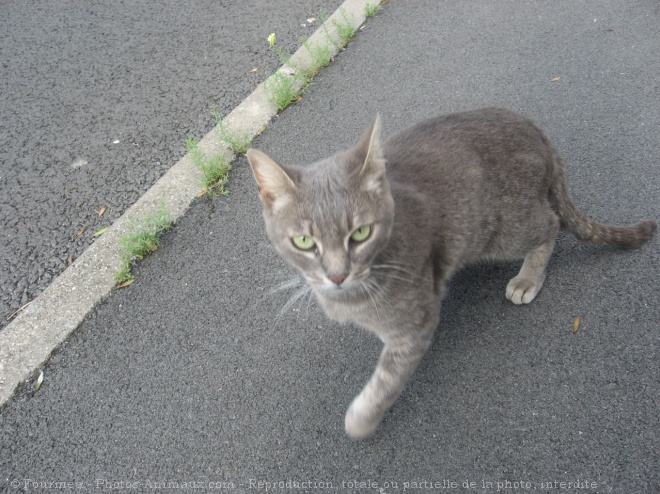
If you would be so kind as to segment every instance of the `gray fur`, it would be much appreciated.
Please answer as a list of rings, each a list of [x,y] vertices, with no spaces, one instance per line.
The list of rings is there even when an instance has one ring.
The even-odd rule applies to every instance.
[[[503,109],[484,109],[425,120],[380,143],[378,117],[353,149],[305,167],[283,167],[258,150],[248,150],[248,157],[259,188],[267,234],[281,256],[301,271],[328,316],[340,322],[353,322],[376,333],[385,344],[373,376],[348,408],[345,424],[348,435],[358,438],[372,434],[429,347],[439,320],[441,302],[449,279],[459,268],[478,261],[524,259],[520,273],[507,284],[506,297],[516,304],[531,302],[541,288],[560,224],[582,240],[626,248],[638,247],[651,237],[657,225],[649,220],[629,226],[615,227],[596,223],[580,213],[569,196],[562,161],[543,133],[528,119]],[[306,252],[295,247],[291,238],[303,235],[314,238],[317,247]],[[351,233],[363,225],[373,225],[370,237],[359,243],[351,240]]]

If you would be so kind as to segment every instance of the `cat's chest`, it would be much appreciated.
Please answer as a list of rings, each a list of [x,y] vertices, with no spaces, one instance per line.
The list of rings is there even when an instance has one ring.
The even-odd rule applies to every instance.
[[[338,322],[355,324],[376,334],[384,341],[389,338],[390,333],[400,327],[402,322],[398,319],[407,311],[397,310],[396,304],[388,303],[376,294],[367,294],[361,293],[357,296],[349,300],[341,300],[331,299],[317,294],[317,299],[328,317]]]
[[[317,293],[317,298],[324,311],[329,318],[342,323],[352,323],[360,325],[370,329],[377,325],[374,323],[385,317],[389,310],[375,298],[358,294],[352,296],[338,297],[328,297],[321,294]]]

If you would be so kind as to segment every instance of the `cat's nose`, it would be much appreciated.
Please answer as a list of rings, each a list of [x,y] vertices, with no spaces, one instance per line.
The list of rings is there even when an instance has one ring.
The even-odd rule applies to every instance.
[[[342,284],[345,279],[347,278],[347,274],[334,274],[326,276],[335,284],[338,285],[338,286]]]

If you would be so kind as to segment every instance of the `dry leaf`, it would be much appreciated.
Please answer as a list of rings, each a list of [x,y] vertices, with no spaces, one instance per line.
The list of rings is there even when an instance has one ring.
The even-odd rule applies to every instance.
[[[257,135],[259,135],[265,131],[267,127],[268,126],[264,125],[258,130]]]
[[[69,255],[67,259],[67,262],[69,266],[73,264],[73,259],[72,255]]]
[[[258,71],[259,70],[258,67],[255,67],[251,69],[250,72],[250,73],[254,73]]]
[[[552,79],[551,78],[551,82],[555,82],[560,81],[561,77],[562,76],[558,76],[556,77]]]
[[[35,390],[35,391],[39,391],[44,379],[44,374],[43,370],[40,370],[40,373],[36,383]]]
[[[89,227],[90,226],[85,226],[75,234],[76,237],[80,237]]]
[[[117,289],[123,288],[129,286],[134,283],[135,279],[130,279],[121,284],[116,286]]]
[[[573,333],[576,334],[578,333],[581,321],[581,320],[580,316],[577,316],[574,321],[573,326]]]
[[[106,211],[107,210],[107,206],[103,206],[100,211],[99,210],[98,216],[102,216]]]
[[[299,96],[295,101],[294,99],[294,103],[297,103],[301,101],[302,100],[302,96]]]
[[[107,227],[105,227],[99,230],[93,234],[93,237],[98,237],[105,233],[109,228],[109,226]]]
[[[315,17],[311,17],[307,19],[307,22],[311,24],[312,23],[317,20],[316,19]]]

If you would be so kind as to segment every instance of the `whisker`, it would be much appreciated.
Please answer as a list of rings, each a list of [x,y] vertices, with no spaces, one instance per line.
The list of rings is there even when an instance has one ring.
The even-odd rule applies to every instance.
[[[278,313],[277,319],[283,316],[285,312],[295,304],[298,300],[306,295],[312,289],[307,284],[293,294],[290,298]]]
[[[380,316],[377,303],[372,294],[368,284],[364,282],[360,282],[360,286],[370,298],[373,304],[378,319],[380,320]]]
[[[403,264],[398,264],[394,262],[390,262],[386,263],[373,265],[371,267],[375,272],[374,274],[412,283],[423,278],[418,274],[414,273]]]
[[[267,293],[267,295],[272,295],[278,292],[300,286],[300,285],[304,283],[303,279],[299,277],[295,277],[286,281],[280,285],[274,288],[270,289]]]
[[[375,279],[371,279],[367,280],[367,282],[380,297],[385,300],[385,302],[389,305],[391,305],[391,302],[384,288],[377,283]]]
[[[312,295],[313,289],[312,291],[310,287],[310,290],[308,291],[307,308],[307,314],[309,314],[310,305],[312,300]]]
[[[261,305],[265,300],[282,291],[289,290],[293,288],[299,287],[305,283],[301,277],[294,277],[273,288],[270,289],[266,292],[257,300],[253,303],[253,307],[257,307]]]

